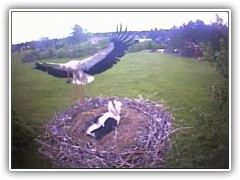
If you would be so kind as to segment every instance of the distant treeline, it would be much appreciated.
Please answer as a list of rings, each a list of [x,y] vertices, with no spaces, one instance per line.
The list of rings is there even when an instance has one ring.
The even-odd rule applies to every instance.
[[[146,49],[154,50],[160,48],[166,49],[166,52],[174,53],[180,56],[191,57],[203,57],[206,50],[209,49],[214,52],[221,51],[222,46],[228,47],[228,32],[229,34],[228,26],[223,23],[222,19],[216,16],[216,22],[209,25],[204,24],[200,19],[195,22],[192,21],[179,27],[174,26],[173,28],[167,30],[154,28],[148,31],[135,31],[131,32],[131,35],[136,37],[136,42],[141,39],[152,40],[152,42],[143,42],[135,44],[129,50],[134,52]],[[38,41],[33,41],[12,45],[12,53],[18,52],[19,53],[24,51],[23,62],[35,61],[36,60],[48,58],[75,58],[92,55],[105,46],[112,34],[111,32],[105,33],[91,33],[85,32],[81,26],[75,25],[70,36],[60,39],[55,39],[43,38]],[[220,46],[220,40],[224,43]]]

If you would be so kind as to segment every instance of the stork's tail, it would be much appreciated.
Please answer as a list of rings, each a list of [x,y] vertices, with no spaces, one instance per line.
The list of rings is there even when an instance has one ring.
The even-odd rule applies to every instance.
[[[90,75],[86,74],[85,73],[86,77],[86,81],[84,85],[90,83],[94,80],[94,77]]]
[[[85,85],[92,82],[94,79],[94,77],[85,73],[82,72],[81,76],[80,74],[81,78],[80,79],[82,80],[77,79],[73,79],[72,82],[74,84],[81,85]]]

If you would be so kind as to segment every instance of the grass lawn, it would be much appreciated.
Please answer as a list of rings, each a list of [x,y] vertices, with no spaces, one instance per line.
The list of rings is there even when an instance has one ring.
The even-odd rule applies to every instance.
[[[84,87],[86,97],[95,97],[101,95],[107,96],[107,95],[123,97],[136,98],[140,95],[158,103],[164,103],[173,114],[175,118],[174,123],[175,127],[183,126],[192,128],[192,130],[181,131],[178,135],[173,137],[174,146],[169,156],[168,168],[192,168],[199,167],[198,158],[187,156],[191,149],[193,144],[188,144],[193,141],[197,147],[198,143],[193,140],[198,134],[194,135],[196,127],[196,112],[203,112],[207,114],[215,114],[214,109],[212,105],[213,95],[211,91],[212,86],[220,82],[221,78],[217,72],[206,62],[198,62],[193,59],[177,57],[172,55],[164,54],[157,54],[145,52],[139,52],[137,53],[129,53],[124,56],[118,64],[111,69],[101,74],[97,75],[92,83]],[[65,109],[73,104],[70,100],[73,88],[71,84],[66,84],[64,79],[55,78],[44,73],[33,69],[34,63],[21,63],[18,56],[14,55],[12,58],[12,84],[11,101],[12,108],[17,115],[20,125],[25,126],[25,134],[32,134],[34,138],[41,133],[43,124],[53,117],[55,113]],[[36,143],[30,143],[25,149],[25,151],[18,151],[13,154],[12,163],[13,167],[20,168],[43,168],[49,166],[48,162],[37,152]],[[57,62],[66,60],[51,59],[51,61]]]

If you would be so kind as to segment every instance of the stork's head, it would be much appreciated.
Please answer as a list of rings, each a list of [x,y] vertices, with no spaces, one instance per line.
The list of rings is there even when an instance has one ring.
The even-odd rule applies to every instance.
[[[115,115],[120,115],[121,112],[121,108],[123,104],[122,103],[122,102],[116,100],[112,101],[111,99],[108,103],[108,111]]]

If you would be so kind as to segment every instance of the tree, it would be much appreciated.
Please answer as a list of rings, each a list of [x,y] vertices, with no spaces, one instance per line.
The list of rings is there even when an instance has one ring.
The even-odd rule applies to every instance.
[[[224,39],[222,37],[219,41],[218,39],[218,44],[215,45],[220,47],[220,49],[218,50],[214,50],[212,45],[210,41],[206,44],[202,43],[203,53],[204,59],[211,63],[220,74],[226,79],[228,79],[229,74],[228,69],[229,71],[229,54],[228,47],[226,44]]]
[[[216,54],[216,70],[220,72],[220,73],[224,78],[228,79],[229,60],[228,49],[225,45],[224,39],[220,39],[219,43],[220,49],[220,51],[217,51]]]
[[[203,55],[204,59],[211,63],[215,62],[215,51],[213,49],[212,45],[210,41],[209,40],[207,44],[202,43],[202,45],[201,43],[203,50]]]
[[[89,36],[86,32],[84,32],[83,28],[81,26],[77,25],[76,24],[73,28],[73,32],[72,32],[70,37],[69,40],[71,44],[77,44],[82,42],[86,42],[88,40]]]
[[[197,54],[191,52],[191,49],[184,49],[186,44],[194,44],[198,46],[203,43],[206,44],[205,51],[205,52],[209,52],[208,57],[209,60],[212,60],[212,56],[210,59],[209,54],[211,57],[212,53],[209,51],[213,51],[215,54],[215,51],[221,51],[221,48],[219,42],[220,39],[223,39],[224,46],[227,47],[228,45],[228,26],[224,24],[223,25],[223,21],[217,14],[216,17],[216,22],[214,22],[209,25],[204,24],[204,22],[200,20],[196,20],[196,22],[191,21],[179,27],[174,26],[170,31],[169,34],[168,48],[171,52],[175,49],[177,49],[182,52],[188,52],[182,55],[192,57],[200,55],[201,53]],[[155,31],[152,31],[152,35],[153,33]],[[207,44],[208,42],[211,44]]]

